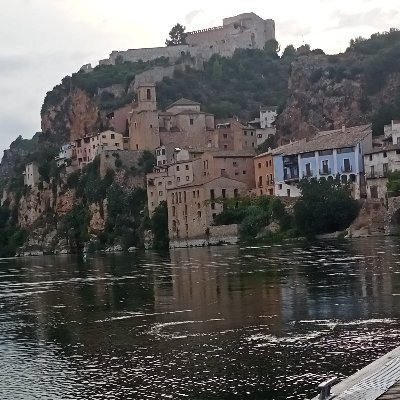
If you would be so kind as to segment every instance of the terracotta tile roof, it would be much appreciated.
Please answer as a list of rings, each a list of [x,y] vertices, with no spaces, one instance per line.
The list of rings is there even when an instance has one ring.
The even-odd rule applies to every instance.
[[[400,148],[400,144],[391,144],[385,146],[377,147],[366,153],[363,155],[366,155],[378,153],[386,151],[390,151],[399,150]]]
[[[177,106],[188,106],[186,105],[192,106],[196,106],[200,105],[200,103],[193,101],[189,99],[184,98],[180,98],[180,99],[171,104],[167,107],[167,110],[172,107]]]
[[[354,146],[372,132],[371,125],[363,125],[349,128],[346,128],[344,132],[340,129],[321,132],[309,139],[304,139],[276,148],[271,152],[275,155],[279,154],[288,155],[299,154],[304,153],[324,150],[341,148]]]

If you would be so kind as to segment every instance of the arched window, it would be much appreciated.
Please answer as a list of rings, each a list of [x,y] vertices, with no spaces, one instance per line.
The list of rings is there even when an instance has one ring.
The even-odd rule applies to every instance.
[[[343,183],[347,183],[347,175],[342,175],[341,178],[341,182]]]
[[[151,100],[151,90],[149,89],[147,89],[147,100]]]

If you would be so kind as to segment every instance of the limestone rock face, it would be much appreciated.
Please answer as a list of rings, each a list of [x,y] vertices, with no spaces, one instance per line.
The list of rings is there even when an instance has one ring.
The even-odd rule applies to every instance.
[[[365,87],[365,77],[361,67],[363,60],[354,54],[346,53],[336,56],[314,55],[297,58],[291,65],[291,72],[288,83],[288,95],[286,105],[277,120],[277,132],[279,139],[279,144],[294,140],[311,137],[319,130],[341,129],[342,125],[353,126],[370,123],[374,114],[383,104],[392,102],[396,97],[395,93],[400,89],[400,74],[394,72],[382,87],[374,94],[369,93]]]
[[[104,232],[105,227],[105,223],[107,219],[107,202],[105,199],[102,204],[94,203],[90,204],[89,209],[90,218],[89,227],[89,232],[93,234],[98,234]]]
[[[37,188],[30,188],[24,196],[22,196],[19,204],[18,217],[19,223],[22,228],[27,228],[31,226],[50,208],[53,203],[53,193],[50,189],[46,188],[42,190],[38,190]]]
[[[51,102],[49,101],[43,105],[41,116],[41,126],[43,132],[50,132],[58,136],[63,138],[67,141],[71,141],[81,137],[88,133],[97,132],[101,123],[101,119],[96,102],[89,94],[79,88],[75,88],[70,91],[65,87],[61,86],[53,89],[53,98]]]
[[[60,193],[57,198],[56,207],[56,213],[59,215],[64,215],[72,210],[75,204],[76,200],[75,194],[75,190],[68,189],[65,193]]]

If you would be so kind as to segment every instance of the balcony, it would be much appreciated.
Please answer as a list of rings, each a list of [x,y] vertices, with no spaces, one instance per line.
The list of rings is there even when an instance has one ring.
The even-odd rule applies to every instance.
[[[388,176],[388,171],[377,171],[379,172],[368,173],[364,174],[366,175],[366,179],[372,179],[383,178],[387,178]]]
[[[284,174],[284,181],[286,182],[299,181],[299,175],[297,174],[292,175]]]
[[[303,171],[303,175],[302,173],[303,178],[309,178],[313,176],[313,172],[311,171]]]
[[[324,169],[320,169],[319,172],[320,175],[329,175],[333,172],[331,172],[331,168],[322,168]]]
[[[353,172],[353,168],[350,164],[350,166],[342,166],[341,168],[341,172],[344,173],[349,173]]]

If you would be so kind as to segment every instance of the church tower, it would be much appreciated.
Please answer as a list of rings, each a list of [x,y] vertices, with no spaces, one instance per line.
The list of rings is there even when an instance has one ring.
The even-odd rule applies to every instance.
[[[136,98],[130,119],[129,128],[129,146],[130,150],[149,150],[151,151],[160,146],[159,127],[155,85],[151,84],[145,84],[138,87],[136,94]]]

